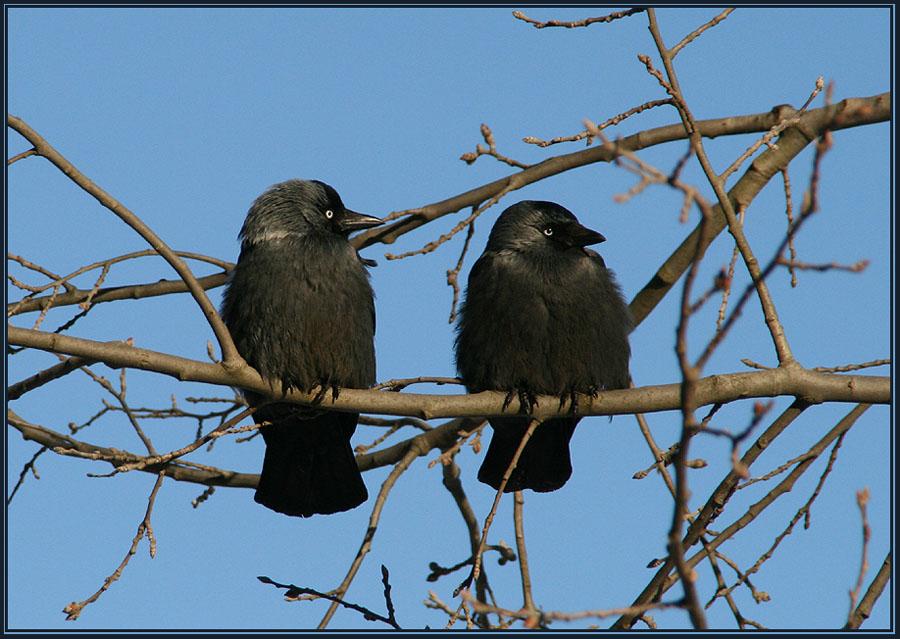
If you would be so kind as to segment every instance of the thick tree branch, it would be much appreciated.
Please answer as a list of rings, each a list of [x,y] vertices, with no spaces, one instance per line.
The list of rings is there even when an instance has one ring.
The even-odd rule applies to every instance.
[[[8,424],[18,430],[26,440],[33,441],[62,455],[71,450],[81,456],[109,463],[115,468],[128,464],[136,464],[135,470],[156,474],[162,469],[167,476],[178,481],[234,488],[256,488],[260,474],[242,473],[215,468],[183,465],[178,458],[159,464],[144,464],[147,457],[123,450],[104,447],[77,440],[46,427],[28,422],[8,408]],[[388,448],[355,457],[357,464],[362,472],[381,467],[394,465],[403,459],[414,449],[422,456],[433,450],[442,450],[452,445],[458,438],[458,431],[467,424],[462,420],[452,420],[437,427]]]
[[[445,200],[421,207],[413,213],[390,224],[366,231],[353,237],[350,241],[359,249],[378,243],[391,244],[400,236],[436,219],[469,207],[476,207],[506,189],[513,190],[574,168],[598,162],[610,162],[616,158],[616,151],[601,145],[572,153],[555,156],[526,169]],[[849,98],[837,104],[805,112],[798,127],[808,131],[818,128],[836,130],[880,122],[889,121],[891,114],[890,92],[866,98]],[[750,133],[765,133],[794,111],[788,106],[780,106],[764,113],[699,121],[695,123],[700,135],[707,138]],[[683,126],[679,123],[640,132],[617,141],[618,148],[634,151],[677,140],[688,139]],[[769,179],[770,175],[756,187],[753,197]],[[760,180],[757,175],[752,182]],[[815,133],[809,140],[815,139]]]
[[[696,407],[756,397],[796,396],[814,404],[829,401],[880,404],[890,404],[890,377],[819,373],[794,364],[773,369],[711,376],[699,379],[696,386]],[[183,381],[191,381],[238,387],[280,397],[280,389],[273,389],[248,365],[229,368],[224,365],[202,362],[126,345],[121,342],[99,342],[7,325],[9,344],[99,360],[113,368],[125,367],[167,374]],[[436,395],[352,389],[346,388],[328,407],[339,411],[411,416],[427,420],[445,417],[476,417],[504,415],[505,392],[489,391],[468,395]],[[680,408],[681,383],[599,392],[596,397],[577,396],[576,412],[581,415],[607,415],[676,410]],[[561,405],[558,397],[540,396],[532,414],[537,420],[568,413],[572,407],[566,403]],[[283,395],[284,399],[308,405],[314,401],[315,393],[294,390]]]
[[[826,130],[834,130],[889,120],[891,108],[890,92],[867,98],[849,98],[833,105],[808,111],[801,115],[797,125],[786,130],[779,138],[775,148],[770,148],[756,158],[741,178],[727,193],[734,210],[745,209],[772,177],[780,172],[809,144]],[[637,323],[641,322],[662,299],[689,266],[697,250],[701,227],[699,223],[632,301],[630,307]],[[707,231],[710,243],[726,227],[726,220],[720,205],[715,205],[711,221],[712,231]],[[794,110],[786,105],[772,110],[769,128],[792,116]],[[712,137],[706,132],[708,120],[694,123],[701,136]],[[682,138],[686,136],[683,125],[677,125],[681,130]]]

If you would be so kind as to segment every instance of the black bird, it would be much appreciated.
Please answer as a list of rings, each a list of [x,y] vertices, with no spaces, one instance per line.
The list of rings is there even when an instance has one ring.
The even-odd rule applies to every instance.
[[[335,398],[342,387],[367,388],[375,382],[374,332],[375,328],[374,296],[366,267],[375,263],[362,258],[347,240],[351,231],[380,225],[381,219],[347,210],[335,189],[321,181],[291,180],[272,186],[252,204],[240,233],[241,255],[226,284],[221,313],[241,356],[265,378],[285,391],[295,388],[309,392],[318,385],[320,399],[329,388]],[[320,410],[286,402],[265,403],[266,398],[253,392],[244,392],[249,405],[261,407],[253,414],[257,423],[272,422],[261,428],[267,451],[254,500],[271,509],[288,515],[305,517],[348,510],[364,502],[368,495],[349,443],[358,421],[358,414]]]
[[[614,277],[599,254],[585,247],[606,240],[601,234],[582,226],[570,211],[553,202],[523,201],[506,208],[494,224],[485,251],[472,268],[460,314],[455,345],[457,370],[468,391],[499,390],[518,395],[528,411],[534,395],[566,396],[628,387],[630,347],[627,339],[634,323]],[[545,493],[561,488],[572,474],[568,443],[580,418],[573,415],[549,419],[537,427],[524,449],[503,492],[528,489]],[[527,416],[491,417],[494,434],[477,477],[497,490],[531,420]]]

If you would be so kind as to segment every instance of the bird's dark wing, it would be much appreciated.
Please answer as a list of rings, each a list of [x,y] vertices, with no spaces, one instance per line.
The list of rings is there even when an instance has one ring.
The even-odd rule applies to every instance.
[[[375,381],[374,335],[375,313],[373,295],[364,264],[344,237],[297,233],[282,235],[273,231],[268,241],[245,241],[238,263],[231,276],[223,298],[222,315],[242,356],[267,379],[280,384],[284,390],[295,388],[307,391],[321,385],[323,406],[329,389],[335,394],[342,387],[366,388]],[[282,402],[260,406],[254,416],[258,423],[273,422],[260,428],[266,443],[265,458],[255,500],[277,512],[300,517],[338,512],[353,508],[367,499],[367,492],[349,443],[358,421],[358,414],[317,410]],[[266,399],[250,392],[244,394],[251,406],[258,406]]]

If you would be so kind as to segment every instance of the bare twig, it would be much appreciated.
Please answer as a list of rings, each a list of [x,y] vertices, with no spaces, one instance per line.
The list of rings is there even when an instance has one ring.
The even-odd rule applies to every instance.
[[[888,552],[887,556],[875,578],[873,580],[864,596],[857,607],[851,615],[844,629],[854,629],[859,628],[864,621],[869,617],[872,607],[882,593],[888,581],[890,580],[892,571],[892,553]]]
[[[426,453],[425,447],[419,442],[423,441],[417,437],[413,439],[406,454],[394,467],[389,475],[384,481],[374,504],[363,540],[347,574],[338,588],[333,591],[338,597],[342,597],[348,590],[365,557],[371,549],[372,541],[377,530],[382,510],[388,495],[397,480],[417,457]],[[325,629],[337,608],[338,604],[334,601],[318,625],[318,629]]]
[[[486,150],[482,145],[478,144],[475,152],[468,152],[462,155],[459,159],[470,165],[474,163],[478,157],[485,155],[489,155],[494,157],[500,161],[517,168],[525,169],[531,166],[501,155],[500,155],[496,148],[496,146],[492,131],[486,124],[481,124],[481,134],[490,147]]]
[[[96,459],[115,465],[132,462],[141,462],[147,458],[126,451],[112,449],[80,441],[52,430],[46,427],[33,424],[24,420],[13,411],[7,409],[7,423],[17,429],[25,439],[34,441],[58,454],[71,454],[87,459]],[[260,475],[240,473],[189,463],[184,460],[173,460],[161,468],[166,476],[179,481],[185,481],[199,484],[246,488],[255,488]],[[157,475],[160,469],[141,465],[135,469]]]
[[[379,621],[387,624],[396,629],[401,629],[394,617],[393,606],[389,597],[390,588],[387,584],[387,577],[384,575],[385,591],[385,597],[388,604],[388,618],[357,604],[345,601],[339,596],[323,592],[310,588],[297,586],[292,584],[283,584],[275,581],[266,576],[257,576],[258,581],[287,591],[284,596],[287,601],[297,601],[303,599],[302,595],[310,595],[314,598],[320,598],[332,601],[334,605],[339,605],[348,609],[360,612],[367,621]],[[383,573],[386,576],[386,569],[382,565]]]
[[[862,527],[862,555],[858,579],[854,588],[850,590],[849,594],[850,600],[850,609],[848,613],[848,624],[852,621],[856,607],[856,603],[862,588],[864,578],[869,566],[868,563],[868,549],[871,536],[871,530],[868,522],[867,513],[867,507],[870,497],[870,490],[866,488],[857,492],[857,504],[860,511]]]
[[[150,543],[150,556],[155,558],[156,550],[156,543],[150,521],[151,514],[157,493],[162,484],[164,476],[160,473],[148,499],[148,505],[145,515],[138,528],[130,548],[125,557],[113,574],[106,578],[105,582],[98,591],[86,600],[79,602],[71,602],[62,610],[67,615],[66,620],[77,620],[85,606],[97,600],[115,581],[119,579],[125,567],[136,552],[138,544],[146,534]]]
[[[61,283],[68,291],[75,290],[74,285],[44,267],[33,263],[23,257],[7,252],[7,259],[18,263],[25,268],[42,274],[52,281],[50,286],[57,283]],[[34,289],[37,290],[46,290],[44,289]]]
[[[22,486],[25,478],[30,469],[36,480],[40,478],[35,466],[35,463],[38,457],[48,450],[48,447],[42,446],[23,467],[16,484],[7,498],[6,502],[8,507],[21,484]]]
[[[358,250],[379,242],[389,244],[401,236],[440,217],[479,205],[502,191],[511,191],[565,171],[597,162],[610,162],[616,155],[604,146],[594,146],[573,153],[556,156],[502,178],[439,202],[389,215],[393,223],[365,231],[351,238],[351,242]],[[778,151],[769,149],[748,169],[749,177],[741,179],[732,189],[732,196],[738,201],[750,202],[779,168],[786,165],[810,141],[806,136],[825,126],[835,130],[890,120],[891,115],[890,96],[888,92],[867,98],[849,98],[837,104],[805,112],[797,126],[785,132],[779,142]],[[751,115],[695,121],[695,129],[701,136],[712,137],[767,131],[780,120],[776,113],[767,112]],[[643,131],[616,141],[617,148],[635,151],[687,137],[682,123]],[[676,279],[682,271],[671,271],[671,265],[657,274],[666,284],[672,276]],[[644,293],[652,300],[669,290],[654,288],[655,294]],[[634,316],[641,321],[646,313],[642,312]],[[696,238],[690,236],[685,242],[696,242]],[[794,129],[803,129],[803,134]]]
[[[781,105],[772,110],[777,113],[780,119],[763,137],[752,145],[727,168],[719,177],[724,181],[742,165],[745,161],[762,146],[766,145],[770,148],[777,149],[777,146],[771,143],[772,139],[786,129],[799,123],[801,114],[805,111],[814,98],[824,87],[822,76],[817,79],[815,88],[811,95],[799,110],[795,110],[788,105]]]
[[[8,160],[8,166],[12,164],[17,161],[29,156],[37,154],[37,151],[33,148],[18,154]]]
[[[499,505],[500,499],[511,475],[516,466],[524,448],[534,431],[540,424],[539,420],[531,419],[529,425],[502,478],[493,502],[492,507],[486,519],[482,530],[478,549],[475,555],[475,559],[471,573],[457,588],[454,592],[454,596],[458,596],[461,591],[468,588],[473,579],[477,579],[481,570],[481,563],[488,532]]]
[[[559,620],[566,621],[595,617],[600,619],[618,615],[629,614],[638,615],[657,609],[684,608],[683,602],[662,602],[645,605],[605,610],[586,610],[573,613],[553,612],[540,612],[541,621]],[[486,605],[476,601],[469,593],[464,591],[461,596],[478,611],[500,614],[516,619],[526,620],[530,618],[531,613],[525,610],[515,611]]]
[[[458,378],[423,376],[414,378],[398,379],[394,379],[384,382],[379,383],[372,387],[373,390],[388,389],[395,391],[399,391],[413,384],[426,383],[433,383],[439,385],[449,384],[462,385],[462,381]]]
[[[844,270],[852,272],[860,272],[866,269],[870,262],[868,259],[863,259],[852,265],[844,265],[833,262],[825,264],[810,264],[794,260],[788,260],[782,257],[778,257],[775,262],[779,265],[786,266],[793,271],[793,269],[822,271],[835,270]]]
[[[810,370],[818,372],[847,372],[871,367],[887,365],[891,365],[891,359],[880,359],[860,364],[831,367],[817,367]]]
[[[64,360],[58,364],[37,373],[27,378],[8,387],[7,392],[7,401],[17,399],[26,393],[39,387],[51,381],[58,379],[83,366],[87,366],[97,361],[80,357],[71,357]]]
[[[683,546],[688,549],[697,542],[722,510],[722,504],[727,503],[741,478],[732,470],[711,494],[706,503],[691,523],[683,539]],[[789,425],[809,407],[809,403],[797,400],[758,437],[756,442],[747,450],[740,461],[749,468],[770,443],[787,429]],[[673,562],[666,559],[639,596],[635,600],[634,605],[644,605],[659,599],[667,587],[667,580],[674,566]],[[615,622],[613,628],[618,629],[630,628],[639,618],[637,614],[625,614]]]
[[[530,575],[528,567],[527,553],[525,543],[523,518],[524,496],[520,489],[514,493],[514,524],[523,595],[523,609],[532,614],[526,622],[531,627],[536,626],[538,615],[533,600]]]
[[[120,391],[115,390],[106,378],[98,376],[86,366],[83,366],[79,369],[96,382],[117,400],[132,426],[138,436],[144,444],[149,454],[155,456],[156,452],[150,440],[143,431],[134,415],[128,406],[125,397],[126,393],[125,384],[125,375],[126,369],[121,369],[120,384]]]
[[[627,118],[648,109],[673,103],[671,99],[662,99],[649,101],[613,117],[602,123],[595,125],[596,130],[602,130],[610,126],[618,124]],[[546,147],[563,142],[576,141],[587,138],[587,145],[591,145],[596,134],[588,129],[574,136],[557,137],[550,140],[542,140],[533,136],[528,136],[523,138],[523,142],[536,145],[540,147]]]
[[[703,25],[686,36],[676,46],[671,49],[671,56],[673,57],[684,47],[705,31],[715,26],[726,18],[735,8],[728,8],[707,23]]]
[[[794,222],[793,217],[793,206],[791,184],[787,167],[782,170],[786,205],[787,229],[789,238],[788,245],[790,253],[790,262],[796,262],[796,251],[794,243],[794,236],[792,231]],[[792,266],[788,265],[791,276],[791,286],[796,288],[797,284],[796,274]]]
[[[466,218],[453,227],[450,232],[443,234],[436,240],[430,242],[421,248],[416,250],[410,251],[400,254],[386,253],[385,257],[389,260],[401,259],[417,255],[426,254],[432,252],[440,246],[451,239],[458,233],[467,226],[471,227],[475,220],[486,210],[498,202],[504,196],[511,191],[519,187],[513,182],[507,187],[502,190],[494,196],[485,204],[474,209],[472,213]]]
[[[817,442],[811,448],[804,461],[799,464],[783,481],[760,500],[748,508],[746,513],[722,531],[704,548],[685,561],[686,565],[691,568],[705,558],[707,554],[732,537],[740,530],[746,527],[770,505],[781,496],[789,493],[796,482],[831,443],[839,438],[849,430],[860,416],[868,409],[868,405],[857,405],[847,415]],[[669,576],[661,589],[660,594],[677,582],[677,576]],[[692,524],[688,534],[703,520],[703,511],[700,516]],[[742,460],[748,466],[746,456]],[[824,481],[824,473],[819,485]]]
[[[452,269],[447,270],[447,284],[452,287],[453,293],[449,323],[452,324],[455,320],[457,314],[456,312],[460,289],[458,282],[458,275],[462,268],[464,259],[468,249],[471,239],[474,234],[474,219],[468,226],[468,231],[456,266]]]
[[[520,11],[513,11],[513,16],[516,18],[531,24],[536,28],[557,27],[571,28],[578,27],[585,27],[595,23],[608,23],[614,20],[630,16],[647,10],[639,7],[610,14],[602,17],[588,18],[576,21],[568,22],[553,20],[542,22],[529,18]]]
[[[844,434],[842,433],[837,438],[830,454],[828,463],[810,497],[792,518],[785,529],[775,539],[770,547],[756,562],[750,569],[743,573],[739,573],[739,580],[729,588],[717,592],[714,598],[720,596],[730,595],[733,590],[743,583],[748,583],[749,577],[759,571],[763,564],[770,559],[782,541],[792,532],[795,525],[801,518],[805,519],[804,527],[808,528],[810,524],[810,515],[812,505],[820,493],[826,479],[830,474],[836,459],[838,451],[842,443]],[[817,458],[818,454],[811,451],[795,459],[795,463],[809,465]],[[757,600],[767,599],[768,595],[764,593],[758,593],[754,591],[754,595]],[[773,476],[774,472],[767,476]]]

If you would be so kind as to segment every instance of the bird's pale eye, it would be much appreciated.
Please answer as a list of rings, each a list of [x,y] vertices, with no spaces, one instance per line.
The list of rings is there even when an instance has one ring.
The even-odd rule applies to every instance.
[[[552,236],[555,230],[551,227],[545,227],[543,230],[544,235],[548,237]]]
[[[331,219],[334,217],[334,212],[331,210],[326,210],[324,214],[326,218],[330,220]]]

